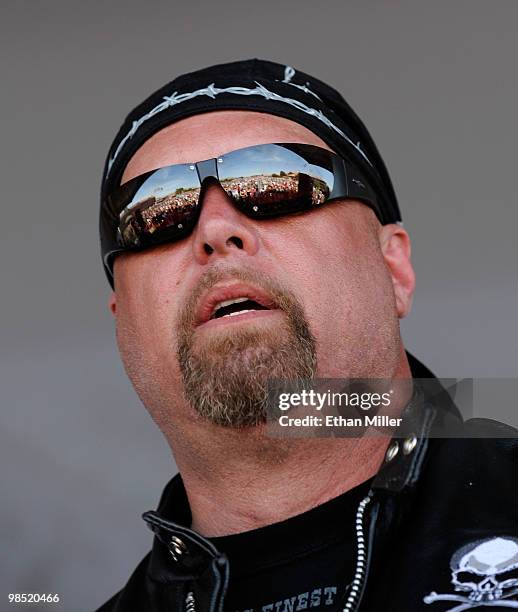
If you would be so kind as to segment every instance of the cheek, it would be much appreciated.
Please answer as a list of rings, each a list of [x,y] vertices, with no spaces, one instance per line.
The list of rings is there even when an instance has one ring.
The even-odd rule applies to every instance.
[[[323,215],[319,211],[295,218],[276,234],[276,240],[271,239],[268,246],[277,256],[292,287],[303,303],[311,329],[316,339],[321,361],[327,356],[344,352],[344,340],[356,344],[369,340],[385,314],[390,318],[393,307],[393,301],[390,280],[375,238],[366,234],[366,229],[356,223],[344,221],[343,212],[330,210]]]
[[[274,229],[264,239],[265,246],[271,252],[276,254],[276,258],[281,264],[290,284],[303,301],[308,318],[316,322],[328,320],[330,316],[335,317],[340,313],[340,307],[358,284],[359,266],[355,252],[356,246],[347,240],[344,231],[336,220],[327,218],[319,219],[318,210],[313,214],[297,217],[287,226]]]
[[[179,275],[175,275],[162,264],[160,254],[154,253],[152,259],[144,254],[140,257],[129,258],[116,272],[117,310],[117,336],[120,349],[129,360],[138,361],[141,367],[159,368],[166,354],[169,368],[171,367],[171,348],[174,344],[174,329],[175,323],[174,314],[177,308]]]

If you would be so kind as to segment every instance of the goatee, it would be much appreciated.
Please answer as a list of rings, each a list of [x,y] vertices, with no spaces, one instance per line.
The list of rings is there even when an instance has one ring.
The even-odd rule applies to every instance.
[[[183,379],[185,396],[193,408],[204,418],[215,424],[235,428],[252,427],[266,422],[268,414],[268,381],[272,379],[305,380],[314,378],[316,374],[316,344],[302,307],[293,293],[257,271],[242,267],[222,270],[216,268],[211,270],[203,277],[183,308],[177,331],[179,364]],[[196,343],[195,316],[195,306],[201,294],[217,283],[230,278],[251,284],[263,290],[272,300],[282,314],[282,320],[276,316],[269,329],[264,324],[254,328],[254,323],[236,323],[235,328],[216,333]]]

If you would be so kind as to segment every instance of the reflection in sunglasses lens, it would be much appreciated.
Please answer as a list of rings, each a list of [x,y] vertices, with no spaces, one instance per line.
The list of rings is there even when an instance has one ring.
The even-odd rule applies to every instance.
[[[128,212],[124,219],[121,219],[120,230],[125,245],[140,246],[146,243],[146,239],[165,230],[172,230],[177,229],[179,234],[193,222],[199,194],[199,188],[184,191],[183,193],[168,194],[162,197],[151,197],[139,202],[137,207]]]
[[[324,203],[330,195],[330,189],[325,182],[302,173],[287,173],[280,176],[274,175],[262,175],[251,177],[240,177],[222,182],[222,186],[230,197],[238,204],[246,208],[250,208],[255,212],[261,212],[267,214],[271,212],[282,212],[282,206],[275,205],[284,204],[287,210],[303,210]]]
[[[186,229],[194,224],[200,189],[196,172],[186,165],[163,168],[151,174],[138,189],[131,201],[123,210],[120,215],[119,229],[121,240],[124,246],[142,246],[155,242],[161,238],[165,232],[170,239],[184,234]]]
[[[331,164],[327,152],[315,152],[316,147],[304,145],[289,145],[268,144],[250,147],[226,154],[217,159],[217,170],[220,183],[228,195],[249,216],[273,216],[306,210],[325,203],[332,192],[334,181]],[[174,240],[186,235],[196,222],[200,192],[200,185],[195,164],[179,164],[161,168],[128,182],[124,187],[131,195],[119,218],[119,243],[124,247],[143,247],[167,240]]]
[[[300,211],[325,202],[328,198],[333,186],[333,173],[320,165],[311,163],[295,150],[276,144],[267,144],[251,147],[224,155],[219,159],[218,170],[220,181],[227,194],[246,212],[268,215],[281,214],[293,211]]]

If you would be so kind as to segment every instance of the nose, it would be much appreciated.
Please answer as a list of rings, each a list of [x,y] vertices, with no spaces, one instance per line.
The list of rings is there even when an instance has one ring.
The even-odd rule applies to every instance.
[[[195,260],[203,266],[217,257],[223,257],[235,255],[254,255],[259,247],[259,239],[257,229],[253,221],[236,209],[220,184],[212,183],[206,187],[201,204],[201,210],[199,219],[192,236],[192,247]]]

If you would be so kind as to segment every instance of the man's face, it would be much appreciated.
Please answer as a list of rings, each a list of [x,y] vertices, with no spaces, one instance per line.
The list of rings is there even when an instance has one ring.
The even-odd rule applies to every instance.
[[[396,373],[401,352],[398,319],[409,309],[413,285],[406,235],[398,226],[381,227],[371,209],[358,202],[336,202],[302,214],[266,220],[251,220],[235,208],[220,186],[212,183],[205,192],[199,221],[192,234],[178,242],[118,256],[114,266],[115,290],[110,303],[116,316],[118,344],[125,367],[141,399],[162,428],[181,421],[200,421],[234,427],[254,426],[265,421],[265,386],[269,378],[354,377],[380,377]],[[246,146],[274,142],[297,142],[329,148],[319,137],[297,123],[268,114],[245,111],[220,111],[190,117],[161,130],[141,147],[127,165],[121,182],[158,167],[212,158]],[[261,309],[213,319],[216,305],[243,297],[259,302]]]

